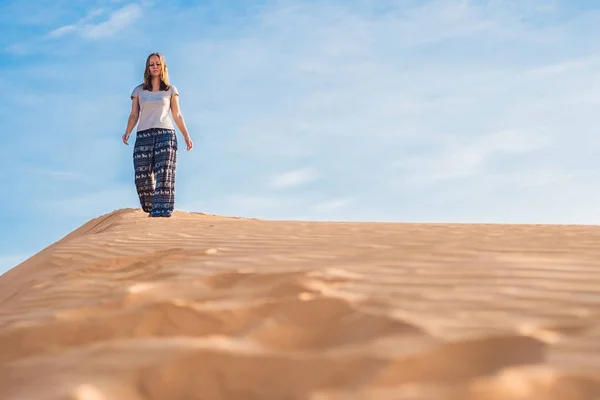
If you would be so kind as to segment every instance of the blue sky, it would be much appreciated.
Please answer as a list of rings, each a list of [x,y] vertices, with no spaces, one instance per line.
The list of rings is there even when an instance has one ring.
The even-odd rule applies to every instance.
[[[120,143],[130,107],[129,92],[140,82],[147,53],[159,51],[165,55],[195,147],[192,152],[180,151],[177,174],[176,207],[181,210],[274,219],[439,222],[556,223],[600,224],[599,126],[600,94],[600,4],[589,1],[546,0],[418,1],[414,0],[206,1],[30,1],[0,1],[0,84],[4,87],[0,115],[4,128],[1,164],[2,194],[0,272],[9,269],[93,218],[120,208],[139,207],[133,183],[131,148]]]

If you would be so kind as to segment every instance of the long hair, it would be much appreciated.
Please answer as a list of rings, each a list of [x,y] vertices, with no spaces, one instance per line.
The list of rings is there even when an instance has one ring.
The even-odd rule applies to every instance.
[[[152,85],[150,72],[149,67],[150,57],[157,56],[161,65],[160,80],[160,90],[168,90],[170,86],[167,64],[162,54],[156,52],[152,53],[147,57],[145,66],[143,88],[145,90],[152,91]]]

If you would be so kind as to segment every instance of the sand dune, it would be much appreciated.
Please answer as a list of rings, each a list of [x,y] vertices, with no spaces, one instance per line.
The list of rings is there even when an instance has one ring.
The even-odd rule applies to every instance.
[[[0,400],[73,399],[89,400],[114,399],[278,399],[525,400],[599,400],[600,396],[600,226],[574,226],[365,223],[270,221],[179,212],[169,219],[148,218],[139,210],[124,209],[96,218],[0,277]]]

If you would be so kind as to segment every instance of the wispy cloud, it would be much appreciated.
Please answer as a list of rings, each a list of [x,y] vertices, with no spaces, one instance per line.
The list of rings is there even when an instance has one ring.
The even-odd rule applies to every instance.
[[[106,21],[96,24],[85,25],[82,30],[83,37],[95,38],[99,38],[113,35],[130,26],[135,21],[141,17],[142,13],[142,8],[137,5],[128,5],[112,13]]]
[[[584,58],[576,59],[559,62],[532,68],[523,74],[528,78],[533,78],[538,77],[547,78],[571,72],[575,72],[575,73],[593,66],[598,63],[597,57],[586,57]]]
[[[74,32],[77,31],[77,27],[74,25],[67,25],[56,29],[52,31],[48,34],[49,37],[54,38],[58,38]]]
[[[551,146],[552,138],[541,133],[535,133],[516,129],[500,131],[472,138],[464,138],[459,135],[454,135],[443,139],[435,150],[419,156],[404,155],[401,160],[394,161],[393,165],[399,168],[399,172],[420,183],[450,179],[455,179],[470,175],[484,175],[488,172],[486,168],[486,162],[492,161],[493,156],[528,156],[533,152]]]
[[[4,50],[14,56],[25,56],[42,52],[56,52],[57,48],[52,47],[55,42],[59,42],[63,46],[68,43],[68,48],[73,47],[73,43],[68,42],[69,37],[73,37],[88,40],[94,40],[118,36],[131,27],[133,23],[141,18],[144,9],[138,4],[129,4],[113,9],[118,4],[99,0],[90,3],[91,10],[85,10],[84,16],[76,19],[77,10],[67,13],[68,18],[56,18],[48,17],[41,26],[47,26],[49,22],[60,20],[58,28],[54,23],[50,30],[43,34],[19,37],[18,41],[6,44]],[[94,3],[99,3],[105,7],[96,8]],[[43,23],[37,19],[28,23]],[[68,4],[63,4],[63,8],[68,8]],[[61,15],[55,12],[57,16]]]
[[[132,203],[137,200],[135,189],[130,185],[119,185],[109,188],[91,189],[87,192],[82,194],[76,194],[64,197],[59,200],[50,201],[45,204],[44,208],[55,213],[67,214],[71,216],[82,217],[91,219],[94,216],[101,215],[122,207],[116,207],[112,206],[119,203],[123,204]]]
[[[270,186],[277,189],[297,187],[311,182],[317,179],[318,175],[316,171],[312,168],[307,167],[286,172],[281,173],[276,175],[272,178],[270,182]]]
[[[353,202],[353,200],[348,198],[338,198],[334,199],[328,200],[327,201],[316,204],[311,207],[312,210],[318,213],[323,213],[326,215],[333,211],[337,211],[346,207],[350,206]]]
[[[107,14],[104,9],[96,9],[91,11],[84,17],[75,23],[59,27],[48,34],[49,38],[58,38],[70,34],[78,34],[85,38],[95,39],[112,36],[127,28],[134,22],[142,16],[142,7],[136,4],[129,4]]]

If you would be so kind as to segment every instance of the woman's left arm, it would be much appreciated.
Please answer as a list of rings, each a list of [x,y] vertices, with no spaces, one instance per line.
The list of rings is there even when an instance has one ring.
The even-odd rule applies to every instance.
[[[171,95],[171,110],[173,119],[183,136],[185,140],[187,147],[188,152],[193,148],[193,142],[189,134],[182,114],[180,109],[179,100],[179,95]]]

